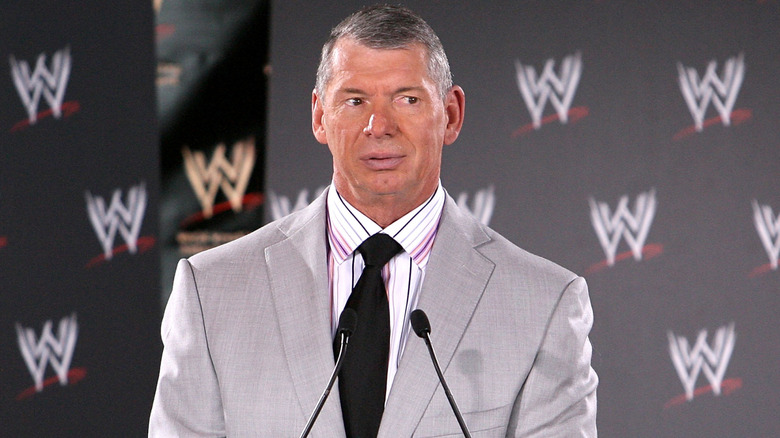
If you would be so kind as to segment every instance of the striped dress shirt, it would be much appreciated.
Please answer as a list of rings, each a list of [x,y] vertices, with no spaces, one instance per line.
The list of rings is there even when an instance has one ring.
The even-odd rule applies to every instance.
[[[403,349],[410,332],[409,315],[415,308],[445,201],[444,190],[440,182],[434,194],[422,204],[384,229],[356,209],[340,196],[332,184],[327,196],[328,272],[331,306],[332,335],[335,336],[339,318],[356,283],[361,275],[364,265],[361,254],[355,251],[359,245],[371,235],[382,232],[394,238],[404,249],[383,268],[382,274],[387,290],[390,315],[390,348],[388,366],[386,397],[389,393],[403,353]]]

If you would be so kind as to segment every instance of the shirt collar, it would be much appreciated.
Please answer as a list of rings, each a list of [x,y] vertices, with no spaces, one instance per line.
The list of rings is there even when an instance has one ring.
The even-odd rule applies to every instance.
[[[383,232],[394,238],[420,267],[426,262],[437,230],[444,204],[445,198],[444,190],[440,181],[433,195],[420,205],[384,229],[363,214],[339,195],[332,183],[327,195],[328,239],[331,252],[337,265],[344,262],[365,239],[378,232]]]

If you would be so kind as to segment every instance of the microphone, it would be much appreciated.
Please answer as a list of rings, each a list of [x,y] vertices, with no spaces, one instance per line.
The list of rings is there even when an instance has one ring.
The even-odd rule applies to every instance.
[[[430,339],[431,327],[428,318],[424,311],[420,309],[416,309],[411,313],[410,318],[411,324],[414,331],[418,336],[424,339],[431,357],[433,364],[448,400],[464,435],[467,438],[472,438],[466,424],[452,395],[442,373],[432,345]]]
[[[349,337],[354,333],[357,323],[357,315],[353,308],[345,308],[340,317],[336,336],[340,336],[340,345],[338,357],[326,388],[322,394],[304,429],[299,438],[304,438],[308,436],[334,384],[336,378],[342,366],[348,343]]]

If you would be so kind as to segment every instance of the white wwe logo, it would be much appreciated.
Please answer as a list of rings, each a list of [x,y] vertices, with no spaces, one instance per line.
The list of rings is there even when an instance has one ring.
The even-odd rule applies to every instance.
[[[731,120],[731,114],[744,77],[745,66],[743,53],[726,61],[722,73],[722,80],[716,73],[717,62],[713,60],[708,64],[704,76],[700,78],[695,68],[685,68],[682,64],[678,63],[679,82],[682,93],[694,119],[696,131],[702,131],[706,111],[711,101],[718,112],[724,125],[729,127]]]
[[[468,194],[465,192],[460,193],[457,199],[457,203],[459,207],[469,212],[475,217],[484,225],[488,226],[495,207],[495,199],[494,186],[489,187],[478,191],[472,201],[472,206],[468,207]]]
[[[576,54],[565,57],[560,68],[560,74],[556,74],[554,70],[555,61],[551,58],[547,60],[541,75],[537,78],[536,70],[532,67],[521,64],[519,60],[515,61],[517,76],[517,81],[519,88],[533,120],[534,129],[540,129],[543,111],[548,99],[555,109],[561,122],[565,124],[568,120],[568,114],[582,71],[581,53],[577,52]]]
[[[71,69],[71,59],[69,47],[56,52],[52,57],[50,70],[46,65],[46,55],[42,53],[37,58],[34,71],[30,72],[30,65],[25,61],[17,61],[14,57],[10,56],[11,69],[14,83],[27,111],[30,124],[34,124],[37,120],[38,106],[42,95],[49,105],[55,118],[60,118],[62,104]]]
[[[144,183],[131,188],[128,192],[126,205],[122,201],[122,190],[116,189],[113,193],[107,210],[105,200],[99,196],[92,196],[90,192],[86,192],[87,209],[90,220],[103,248],[106,260],[110,260],[112,256],[113,245],[117,232],[121,234],[125,241],[131,254],[135,254],[137,250],[137,243],[147,203],[147,194]]]
[[[635,204],[633,214],[628,207],[629,199],[628,195],[622,196],[613,215],[607,203],[597,203],[593,197],[589,199],[591,214],[591,220],[600,242],[606,254],[608,266],[613,266],[621,237],[624,237],[632,252],[634,259],[638,261],[642,260],[642,252],[656,209],[655,189],[638,195]]]
[[[205,155],[201,152],[192,152],[186,147],[182,149],[186,173],[190,182],[203,209],[204,218],[209,218],[213,217],[213,209],[218,189],[221,188],[228,200],[233,211],[238,212],[242,211],[243,205],[243,199],[256,161],[254,137],[250,137],[249,139],[235,143],[231,151],[232,162],[226,158],[226,146],[222,143],[217,146],[212,156],[211,162],[207,164]]]
[[[670,331],[668,332],[669,348],[672,361],[684,387],[687,401],[693,400],[696,380],[702,371],[709,382],[715,395],[720,395],[723,379],[734,348],[735,340],[734,322],[727,327],[725,326],[718,329],[715,334],[712,347],[707,342],[707,329],[700,331],[692,348],[686,338],[681,336],[677,337]]]
[[[778,266],[778,260],[780,257],[780,215],[774,216],[772,209],[769,205],[759,205],[755,199],[752,203],[754,214],[754,222],[758,233],[769,257],[771,269],[777,270]]]
[[[65,317],[59,323],[56,337],[52,331],[53,322],[49,320],[45,322],[39,339],[36,339],[35,331],[31,328],[24,328],[17,322],[16,327],[18,343],[25,362],[34,380],[36,391],[39,392],[43,390],[44,375],[47,364],[51,364],[57,375],[61,385],[68,385],[68,374],[78,335],[78,326],[75,313],[69,317]]]
[[[275,194],[273,191],[269,191],[269,200],[271,207],[271,214],[272,220],[280,219],[309,205],[309,189],[302,189],[299,193],[294,205],[287,196],[279,195]],[[325,186],[321,186],[316,189],[313,198],[318,196],[325,190]]]

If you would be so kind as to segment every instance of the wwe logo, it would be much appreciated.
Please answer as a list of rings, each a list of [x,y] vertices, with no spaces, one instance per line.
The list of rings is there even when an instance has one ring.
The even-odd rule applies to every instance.
[[[473,198],[471,207],[468,206],[468,194],[465,192],[460,193],[457,200],[457,203],[459,207],[471,213],[475,217],[484,225],[488,226],[495,207],[495,199],[494,186],[491,186],[485,189],[479,190]]]
[[[734,348],[735,340],[734,322],[727,327],[723,326],[716,331],[712,345],[707,344],[707,329],[700,331],[692,348],[686,338],[681,336],[677,337],[670,331],[668,332],[669,348],[672,361],[684,387],[687,401],[693,400],[695,383],[701,371],[710,383],[714,395],[720,395],[723,379]]]
[[[122,235],[128,247],[128,251],[132,254],[137,253],[137,242],[147,203],[147,194],[144,183],[131,188],[128,192],[126,205],[122,201],[122,190],[116,189],[113,193],[107,210],[105,200],[99,196],[93,196],[88,192],[86,192],[87,209],[90,220],[103,248],[106,261],[112,258],[114,240],[118,231]]]
[[[537,77],[536,70],[532,67],[521,64],[519,60],[515,61],[517,76],[517,81],[519,88],[533,120],[534,129],[540,129],[542,122],[542,114],[548,99],[555,109],[561,122],[565,124],[568,120],[568,113],[581,75],[582,67],[581,55],[578,51],[575,55],[566,56],[561,64],[559,75],[554,70],[555,61],[551,58],[547,60],[541,75]]]
[[[294,205],[287,196],[277,195],[272,191],[269,191],[269,199],[271,206],[271,210],[272,220],[280,219],[309,205],[309,189],[304,189],[298,193],[298,196]],[[325,186],[320,186],[314,193],[314,199],[318,196],[325,190]]]
[[[46,65],[46,55],[42,53],[38,56],[34,70],[30,73],[30,65],[25,61],[17,61],[14,57],[10,56],[11,69],[14,83],[27,111],[30,124],[34,124],[37,120],[38,106],[42,95],[49,105],[55,118],[60,118],[62,104],[71,69],[71,59],[69,47],[55,53],[52,57],[50,69]]]
[[[250,137],[249,139],[235,143],[231,151],[232,161],[226,158],[226,147],[223,142],[217,146],[208,165],[205,156],[202,152],[192,152],[185,146],[182,151],[184,158],[186,173],[190,182],[203,209],[204,218],[212,218],[214,211],[214,204],[218,190],[220,187],[228,200],[233,211],[238,212],[242,211],[243,205],[243,199],[256,161],[254,137]]]
[[[711,102],[718,112],[724,125],[729,127],[731,120],[731,114],[744,77],[745,66],[743,53],[737,57],[731,58],[725,63],[722,73],[722,80],[716,73],[717,62],[714,60],[709,63],[703,77],[699,78],[697,71],[693,68],[685,68],[682,64],[678,63],[679,82],[682,93],[694,119],[696,131],[702,132],[706,110]]]
[[[53,322],[50,320],[46,321],[43,327],[40,338],[36,339],[35,331],[30,328],[24,328],[17,322],[16,327],[18,343],[25,362],[34,380],[36,391],[41,392],[44,386],[44,375],[47,364],[51,364],[59,379],[60,384],[64,386],[68,384],[68,374],[78,335],[78,326],[75,313],[68,317],[63,318],[59,323],[56,337],[52,331]]]
[[[656,208],[655,189],[638,195],[636,200],[633,214],[628,207],[629,199],[628,195],[621,196],[614,214],[610,212],[609,206],[605,203],[597,203],[594,198],[590,197],[591,220],[607,258],[607,266],[613,266],[621,237],[624,237],[632,252],[635,260],[642,261],[642,250],[655,214]]]
[[[754,222],[758,233],[770,259],[770,266],[772,270],[777,270],[778,266],[778,260],[780,257],[780,215],[774,216],[772,209],[769,205],[759,205],[755,199],[752,204],[754,213]]]

